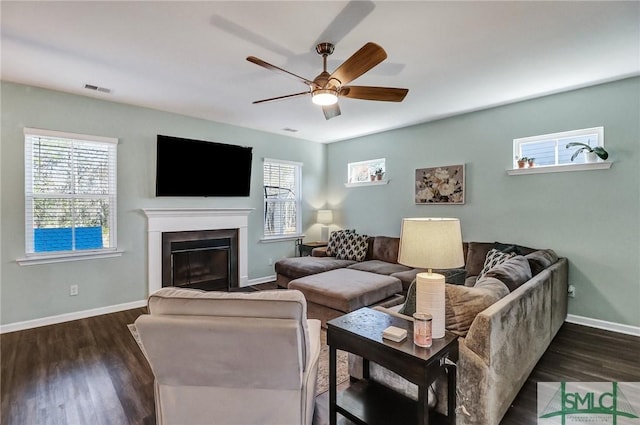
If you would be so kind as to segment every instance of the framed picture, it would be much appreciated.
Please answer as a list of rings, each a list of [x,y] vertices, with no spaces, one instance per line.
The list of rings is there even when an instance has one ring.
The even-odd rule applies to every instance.
[[[428,168],[416,169],[415,176],[415,204],[464,204],[465,179],[464,174],[464,164],[454,165]]]

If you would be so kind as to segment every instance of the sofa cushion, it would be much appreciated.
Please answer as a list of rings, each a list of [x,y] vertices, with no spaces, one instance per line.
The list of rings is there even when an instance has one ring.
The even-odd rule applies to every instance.
[[[484,274],[485,277],[490,277],[498,279],[508,287],[511,292],[527,281],[531,279],[532,275],[531,269],[526,258],[520,255],[517,255],[493,267]]]
[[[532,272],[532,276],[535,276],[543,270],[558,261],[558,256],[554,251],[550,249],[542,250],[535,251],[529,254],[525,255],[525,257],[528,261]]]
[[[468,287],[461,285],[457,285],[445,284],[445,325],[446,329],[461,336],[465,336],[478,313],[481,312],[502,298],[509,294],[509,290],[504,283],[494,278],[486,276],[478,280],[475,287]]]
[[[368,306],[383,300],[401,291],[402,286],[399,280],[390,276],[343,268],[301,278],[289,282],[288,288],[300,290],[304,295],[307,301],[318,304],[347,313],[363,307]]]
[[[414,269],[408,272],[401,272],[405,276],[409,276],[410,272],[414,277],[407,291],[406,299],[404,304],[399,311],[400,313],[411,316],[416,310],[416,283],[415,276],[419,273],[426,272],[426,270],[420,269]],[[454,285],[463,285],[465,281],[466,271],[465,269],[437,269],[432,271],[436,273],[445,275],[445,282]],[[396,273],[391,276],[397,277],[400,273]]]
[[[363,261],[366,257],[368,245],[368,235],[360,235],[356,233],[347,233],[342,243],[337,250],[335,255],[337,259],[360,261]]]
[[[505,253],[493,248],[488,252],[482,269],[478,276],[478,280],[491,269],[496,266],[515,256],[517,254],[514,252]]]
[[[334,257],[314,257],[308,256],[306,257],[300,257],[286,258],[279,260],[275,263],[275,269],[276,273],[283,275],[291,279],[296,279],[305,276],[319,273],[331,270],[348,267],[356,262],[349,260],[341,260]]]
[[[347,234],[355,233],[355,229],[344,229],[342,230],[338,230],[331,233],[328,242],[326,252],[327,256],[335,256],[345,239]]]
[[[489,250],[493,248],[493,243],[479,242],[469,242],[468,244],[466,261],[465,263],[465,267],[469,276],[478,276],[483,268],[486,257]]]
[[[377,236],[372,240],[371,252],[368,260],[378,260],[390,263],[397,263],[398,257],[400,238],[398,237]]]
[[[392,263],[384,261],[378,260],[369,260],[361,262],[349,266],[348,268],[358,270],[381,274],[386,275],[391,275],[398,272],[402,272],[411,271],[411,268],[397,263]]]

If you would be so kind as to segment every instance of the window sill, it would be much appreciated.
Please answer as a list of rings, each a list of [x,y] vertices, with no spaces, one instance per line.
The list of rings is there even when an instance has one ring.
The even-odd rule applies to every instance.
[[[529,168],[515,169],[506,169],[507,174],[511,176],[515,175],[536,174],[563,172],[568,172],[592,170],[597,170],[608,169],[612,166],[612,162],[606,161],[608,162],[600,162],[584,164],[573,164],[550,166],[542,166]]]
[[[390,180],[386,179],[382,179],[384,180],[378,180],[365,182],[349,183],[344,183],[345,187],[350,188],[354,187],[373,186],[384,185],[388,184]]]
[[[75,261],[87,260],[104,258],[121,257],[124,251],[114,250],[109,251],[91,251],[79,253],[51,254],[34,255],[23,258],[16,259],[17,263],[22,266],[57,263]]]
[[[258,241],[261,243],[269,243],[287,241],[297,240],[301,239],[305,236],[303,235],[285,235],[287,236],[282,236],[264,237]]]

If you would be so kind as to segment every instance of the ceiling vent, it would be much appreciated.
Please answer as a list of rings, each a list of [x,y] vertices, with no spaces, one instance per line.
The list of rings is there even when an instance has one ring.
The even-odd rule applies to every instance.
[[[111,93],[111,89],[94,85],[89,84],[85,84],[84,87],[84,88],[89,90],[96,91],[104,93]]]

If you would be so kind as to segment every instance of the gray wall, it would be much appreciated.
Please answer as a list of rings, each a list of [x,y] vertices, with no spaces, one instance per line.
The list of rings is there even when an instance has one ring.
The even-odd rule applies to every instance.
[[[568,257],[570,264],[570,282],[578,288],[576,298],[570,300],[570,314],[640,327],[640,169],[638,165],[640,146],[640,78],[633,78],[482,111],[329,145],[328,150],[328,205],[336,210],[339,224],[370,235],[399,236],[401,218],[417,216],[445,216],[461,218],[464,240],[509,242],[539,248],[552,248],[560,255]],[[605,145],[614,164],[610,169],[533,175],[508,176],[504,170],[512,167],[512,139],[517,138],[596,126],[605,126]],[[457,206],[415,205],[413,200],[415,168],[466,163],[466,204]],[[386,176],[390,181],[389,185],[346,188],[347,162],[386,157]]]
[[[269,260],[294,255],[294,241],[262,243],[262,158],[266,157],[303,162],[304,226],[312,234],[316,230],[314,209],[322,207],[325,199],[325,145],[158,111],[9,83],[2,83],[1,171],[1,221],[0,324],[7,324],[143,300],[147,297],[146,219],[140,208],[155,207],[232,207],[255,208],[249,218],[249,280],[275,275]],[[19,266],[15,260],[24,256],[24,146],[23,127],[30,127],[119,138],[118,157],[118,248],[125,251],[122,257],[41,265]],[[155,198],[155,146],[157,133],[254,147],[254,157],[250,198]],[[70,284],[79,284],[79,296],[69,297]]]

